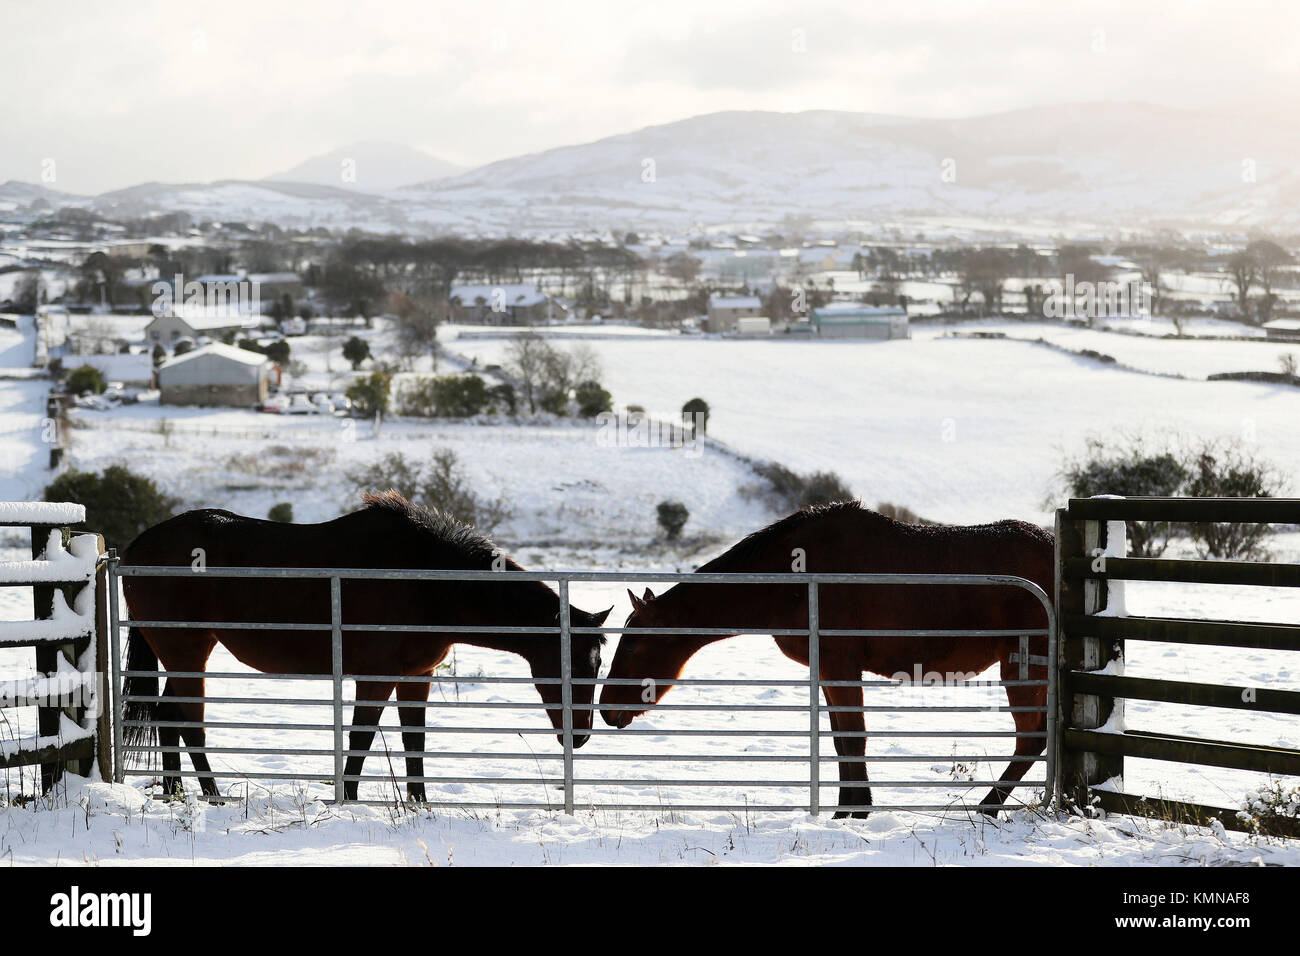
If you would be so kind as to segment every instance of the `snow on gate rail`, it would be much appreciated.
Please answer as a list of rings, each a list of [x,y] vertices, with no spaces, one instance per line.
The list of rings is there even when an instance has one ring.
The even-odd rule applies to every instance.
[[[930,764],[931,775],[869,783],[878,790],[919,790],[932,798],[920,803],[876,803],[871,810],[969,810],[965,791],[995,785],[997,780],[976,778],[975,768],[1016,759],[1045,769],[1016,787],[1040,790],[1043,803],[1053,798],[1056,756],[1056,620],[1051,600],[1035,583],[1012,575],[964,574],[690,573],[579,571],[497,571],[207,567],[204,576],[329,580],[332,672],[307,674],[262,673],[237,669],[162,674],[235,683],[241,696],[204,695],[204,721],[153,721],[171,728],[247,734],[252,740],[242,746],[204,746],[201,752],[221,758],[252,758],[251,765],[214,767],[212,775],[244,781],[294,781],[331,790],[334,801],[393,805],[398,785],[415,782],[431,786],[429,806],[463,809],[562,809],[748,811],[809,811],[866,809],[822,802],[821,789],[841,786],[836,773],[825,779],[822,766],[850,759],[823,752],[821,741],[841,735],[890,740],[889,753],[865,756],[866,765]],[[565,612],[554,627],[431,626],[345,624],[342,615],[342,581],[361,579],[555,582],[561,608],[568,610],[571,583],[621,587],[641,583],[796,584],[808,588],[808,619],[804,628],[738,632],[742,640],[767,635],[807,637],[811,665],[807,677],[686,677],[672,681],[676,687],[712,690],[707,703],[650,704],[641,725],[619,729],[595,726],[598,688],[612,683],[641,685],[639,680],[582,679],[569,673],[573,634],[664,634],[664,629],[573,626]],[[440,712],[438,724],[421,729],[462,749],[420,751],[412,754],[436,765],[469,766],[477,772],[408,777],[394,772],[392,760],[408,754],[387,747],[384,731],[411,731],[392,724],[358,725],[344,722],[343,710],[357,705],[354,676],[342,671],[342,636],[345,632],[514,633],[559,637],[563,673],[558,679],[516,675],[521,659],[503,652],[489,657],[497,676],[434,673],[430,676],[360,675],[363,680],[427,683],[442,691],[443,700],[396,701],[394,705]],[[1019,680],[968,680],[917,690],[945,700],[920,707],[871,703],[833,710],[859,712],[886,723],[859,733],[831,730],[822,724],[833,708],[821,700],[824,682],[816,665],[822,638],[855,636],[894,639],[914,637],[1019,637]],[[1012,587],[1029,592],[1044,609],[1047,627],[1032,629],[875,630],[822,628],[818,619],[818,589],[827,585],[939,585]],[[112,642],[114,779],[155,776],[151,761],[165,751],[155,743],[123,746],[124,708],[133,698],[124,694],[120,633],[139,623],[119,616],[118,586],[125,577],[192,577],[193,567],[122,566],[114,553],[109,559],[109,605]],[[978,727],[979,715],[1012,712],[1004,694],[999,705],[947,702],[982,687],[999,692],[1016,683],[1047,686],[1046,702],[1028,709],[1046,714],[1043,732]],[[799,768],[797,776],[657,777],[575,772],[579,761],[600,767],[652,764],[677,771],[690,766],[784,765]],[[343,766],[350,753],[344,736],[354,730],[378,730],[381,749],[368,751],[388,772],[347,774]],[[1046,753],[1029,757],[1008,754],[958,753],[956,742],[1027,737],[1045,738]],[[484,690],[522,684],[561,685],[562,703],[504,700]],[[547,724],[465,720],[468,711],[513,713],[561,710],[562,729]],[[829,681],[879,694],[910,689],[899,680]],[[748,666],[771,666],[773,655],[742,656],[732,647],[727,672],[745,674]],[[270,719],[302,708],[331,715],[330,722]],[[309,688],[294,697],[275,696],[260,690],[284,681]],[[536,751],[529,742],[537,736],[558,735],[561,752]],[[573,738],[591,734],[601,740],[601,751],[577,751]],[[933,714],[966,714],[959,729],[935,725]],[[573,703],[574,686],[595,685],[592,704]],[[673,627],[672,634],[737,634],[736,630]],[[1029,655],[1030,637],[1047,637],[1048,658]],[[574,711],[593,710],[592,729],[574,730]],[[212,622],[152,621],[148,627],[212,627]],[[499,751],[483,744],[523,740],[524,751]],[[778,726],[756,726],[755,718],[773,715],[795,718]],[[684,726],[658,726],[660,712],[682,716]],[[501,789],[526,788],[538,798],[501,797]],[[720,714],[728,726],[701,725],[699,714]],[[533,778],[507,775],[522,763],[537,770]],[[954,740],[952,753],[935,753],[934,740]],[[166,775],[195,779],[200,773],[182,766]],[[346,783],[366,787],[354,801],[345,798]],[[211,718],[208,708],[231,710],[235,720]],[[684,800],[683,790],[711,794],[709,801]],[[655,752],[630,750],[646,737],[654,740]],[[1029,664],[1047,669],[1043,680],[1029,680]],[[327,624],[288,625],[324,635]],[[746,691],[760,692],[761,704],[736,697]],[[311,734],[316,746],[286,746]],[[755,800],[752,792],[775,795],[779,802]],[[137,755],[151,762],[143,768],[128,765]],[[919,754],[899,742],[921,740]],[[374,797],[376,784],[394,796]],[[555,773],[544,773],[541,765],[558,763]]]

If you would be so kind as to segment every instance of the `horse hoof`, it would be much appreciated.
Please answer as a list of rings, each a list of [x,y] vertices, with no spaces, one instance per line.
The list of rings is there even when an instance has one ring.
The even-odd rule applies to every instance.
[[[832,819],[867,819],[870,815],[870,811],[838,811],[834,813]]]

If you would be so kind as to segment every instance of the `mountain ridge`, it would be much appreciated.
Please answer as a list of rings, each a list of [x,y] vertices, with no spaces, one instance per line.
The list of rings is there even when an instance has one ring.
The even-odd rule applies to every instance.
[[[957,218],[1013,230],[1028,223],[1115,228],[1300,227],[1300,176],[1291,160],[1300,154],[1300,132],[1280,123],[1258,125],[1240,115],[1143,104],[1093,102],[1010,110],[974,117],[940,119],[845,111],[721,111],[508,158],[387,190],[365,193],[365,157],[357,154],[357,184],[306,182],[276,178],[185,184],[141,184],[91,198],[95,208],[192,212],[196,215],[417,232],[460,230],[493,234],[628,229],[675,231],[701,226],[781,224],[791,216],[819,221],[888,223]]]

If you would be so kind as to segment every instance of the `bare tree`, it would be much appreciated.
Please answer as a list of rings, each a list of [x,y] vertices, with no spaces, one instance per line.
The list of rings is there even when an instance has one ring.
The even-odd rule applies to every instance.
[[[700,273],[701,263],[699,259],[684,252],[677,252],[665,259],[664,268],[665,273],[686,288],[696,281]]]
[[[552,346],[536,333],[526,332],[513,337],[505,349],[505,368],[518,382],[530,412],[536,412],[538,402],[548,374],[548,365],[551,361]]]
[[[1260,321],[1266,321],[1271,317],[1274,300],[1273,288],[1281,272],[1293,262],[1291,255],[1275,242],[1264,238],[1250,243],[1245,252],[1254,259],[1256,275],[1264,294],[1260,306]]]
[[[970,290],[979,291],[983,302],[982,314],[1002,312],[1003,287],[1011,273],[1010,258],[1004,250],[994,247],[969,250],[963,258],[959,281],[965,296],[963,303],[970,298]]]
[[[506,348],[505,367],[518,381],[530,411],[535,412],[539,406],[549,411],[562,412],[574,390],[584,382],[599,382],[601,371],[598,356],[593,347],[580,342],[567,350],[558,349],[536,333],[524,333],[514,337]]]
[[[428,353],[431,357],[433,371],[437,373],[438,359],[438,341],[437,332],[439,321],[435,301],[431,296],[400,293],[393,293],[389,298],[390,309],[397,318],[398,349],[404,363],[409,367],[419,355]]]
[[[1239,309],[1242,317],[1249,317],[1248,303],[1250,288],[1257,278],[1257,270],[1255,258],[1248,251],[1241,251],[1228,258],[1227,269],[1235,287]]]
[[[1156,316],[1162,312],[1162,277],[1167,270],[1181,260],[1182,252],[1178,248],[1166,245],[1142,245],[1122,248],[1121,252],[1133,260],[1141,272],[1142,278],[1151,291],[1151,313]]]

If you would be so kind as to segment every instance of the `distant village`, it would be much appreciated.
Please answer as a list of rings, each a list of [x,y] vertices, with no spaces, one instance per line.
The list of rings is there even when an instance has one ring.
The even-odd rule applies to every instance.
[[[33,314],[38,326],[33,366],[94,366],[117,390],[158,389],[163,403],[270,407],[293,366],[291,340],[303,335],[326,336],[342,348],[357,330],[392,327],[397,353],[436,350],[439,326],[545,330],[552,327],[637,328],[701,337],[860,340],[908,338],[912,323],[999,317],[1090,323],[1113,316],[1162,316],[1179,335],[1182,321],[1209,317],[1282,340],[1300,340],[1300,282],[1295,243],[1255,236],[1057,243],[1039,240],[988,242],[791,234],[614,235],[530,239],[416,238],[243,223],[196,222],[184,213],[115,221],[83,208],[50,209],[40,200],[0,214],[0,323]],[[322,391],[305,402],[314,410],[346,410],[347,400]]]

